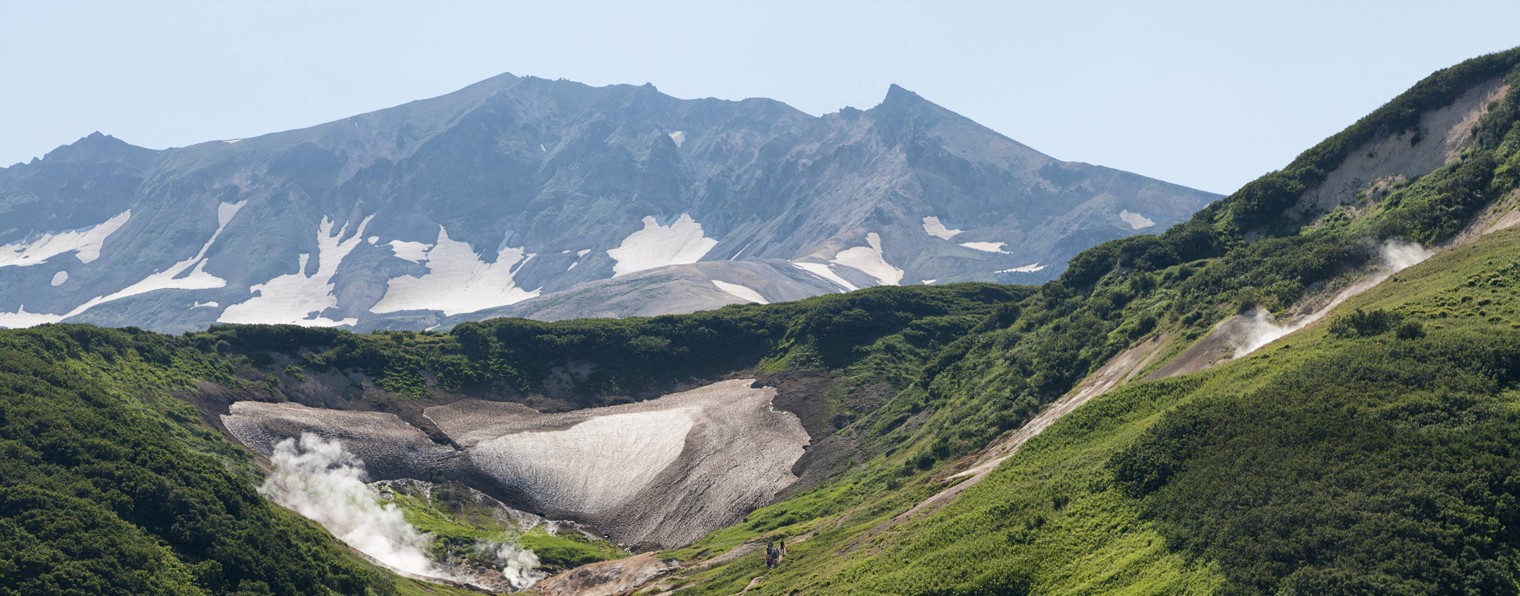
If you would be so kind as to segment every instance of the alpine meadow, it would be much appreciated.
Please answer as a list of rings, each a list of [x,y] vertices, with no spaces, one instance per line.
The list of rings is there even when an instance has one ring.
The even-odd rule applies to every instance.
[[[775,100],[674,99],[650,86],[603,86],[504,74],[446,95],[308,128],[158,151],[97,134],[0,171],[0,327],[0,387],[0,594],[1402,594],[1520,594],[1520,47],[1441,69],[1281,167],[1224,197],[1115,169],[1052,158],[894,84],[878,106],[814,116]]]

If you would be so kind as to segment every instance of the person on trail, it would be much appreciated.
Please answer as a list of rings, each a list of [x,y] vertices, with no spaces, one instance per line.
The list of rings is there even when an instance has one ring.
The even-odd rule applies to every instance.
[[[776,564],[778,565],[784,559],[785,553],[785,542],[783,537],[778,544],[776,558]]]
[[[774,568],[776,565],[777,550],[773,541],[768,541],[766,547],[765,563],[768,568]]]

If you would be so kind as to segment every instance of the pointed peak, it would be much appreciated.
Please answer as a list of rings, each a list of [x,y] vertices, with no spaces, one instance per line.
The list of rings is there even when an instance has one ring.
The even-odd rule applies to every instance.
[[[925,99],[918,94],[894,83],[890,85],[884,99],[874,110],[893,112],[923,108],[929,108],[933,110],[942,110],[945,109]]]
[[[909,100],[909,99],[922,101],[924,99],[916,93],[905,88],[893,82],[889,87],[884,102],[896,100]]]
[[[69,144],[58,147],[43,156],[44,160],[53,159],[72,161],[121,157],[136,153],[151,153],[152,150],[137,147],[110,135],[95,131]]]

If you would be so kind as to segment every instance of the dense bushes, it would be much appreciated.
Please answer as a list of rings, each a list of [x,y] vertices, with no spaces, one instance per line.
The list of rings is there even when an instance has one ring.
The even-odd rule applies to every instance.
[[[1520,380],[1520,337],[1440,333],[1409,342],[1347,344],[1310,362],[1285,369],[1260,388],[1238,396],[1224,395],[1175,410],[1109,462],[1116,480],[1127,494],[1143,498],[1144,509],[1174,547],[1219,563],[1232,591],[1314,593],[1513,593],[1520,512],[1520,417],[1502,395]],[[1356,314],[1348,327],[1368,332],[1393,326],[1385,310]]]
[[[204,357],[163,336],[79,326],[53,326],[0,334],[0,593],[148,594],[235,593],[307,594],[315,592],[362,593],[368,588],[384,592],[392,589],[384,578],[345,555],[331,537],[290,513],[275,508],[254,491],[251,476],[235,473],[208,452],[225,451],[221,438],[207,433],[188,404],[168,398],[169,391],[191,387],[197,371],[214,365],[194,362]]]
[[[922,346],[952,341],[986,318],[996,308],[1027,296],[1033,289],[985,284],[957,284],[934,287],[884,287],[775,305],[742,305],[688,315],[646,318],[577,320],[548,323],[522,319],[502,319],[462,324],[448,334],[383,333],[363,336],[337,330],[278,326],[218,326],[187,339],[196,346],[246,355],[255,366],[271,366],[277,358],[297,357],[307,370],[360,370],[393,393],[423,397],[433,389],[448,391],[483,391],[507,396],[540,393],[573,398],[588,406],[605,397],[644,397],[662,392],[679,383],[718,376],[772,361],[794,368],[844,368],[868,354],[867,346],[885,336],[902,332]]]

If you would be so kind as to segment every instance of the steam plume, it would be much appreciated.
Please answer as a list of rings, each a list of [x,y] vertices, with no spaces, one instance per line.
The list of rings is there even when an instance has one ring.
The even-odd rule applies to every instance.
[[[1375,273],[1343,290],[1324,306],[1311,313],[1297,318],[1284,325],[1280,325],[1269,311],[1257,308],[1245,314],[1248,319],[1240,337],[1234,358],[1241,358],[1272,342],[1320,319],[1332,309],[1351,297],[1379,284],[1395,274],[1427,259],[1433,254],[1417,243],[1397,240],[1388,240],[1379,248],[1379,267]]]
[[[414,575],[451,580],[451,575],[438,569],[426,554],[428,540],[404,519],[402,512],[392,504],[380,506],[378,493],[365,483],[363,462],[345,449],[341,441],[324,439],[312,433],[303,433],[299,440],[288,438],[275,444],[271,459],[275,469],[258,490],[265,496],[319,523],[350,546],[388,567]]]

